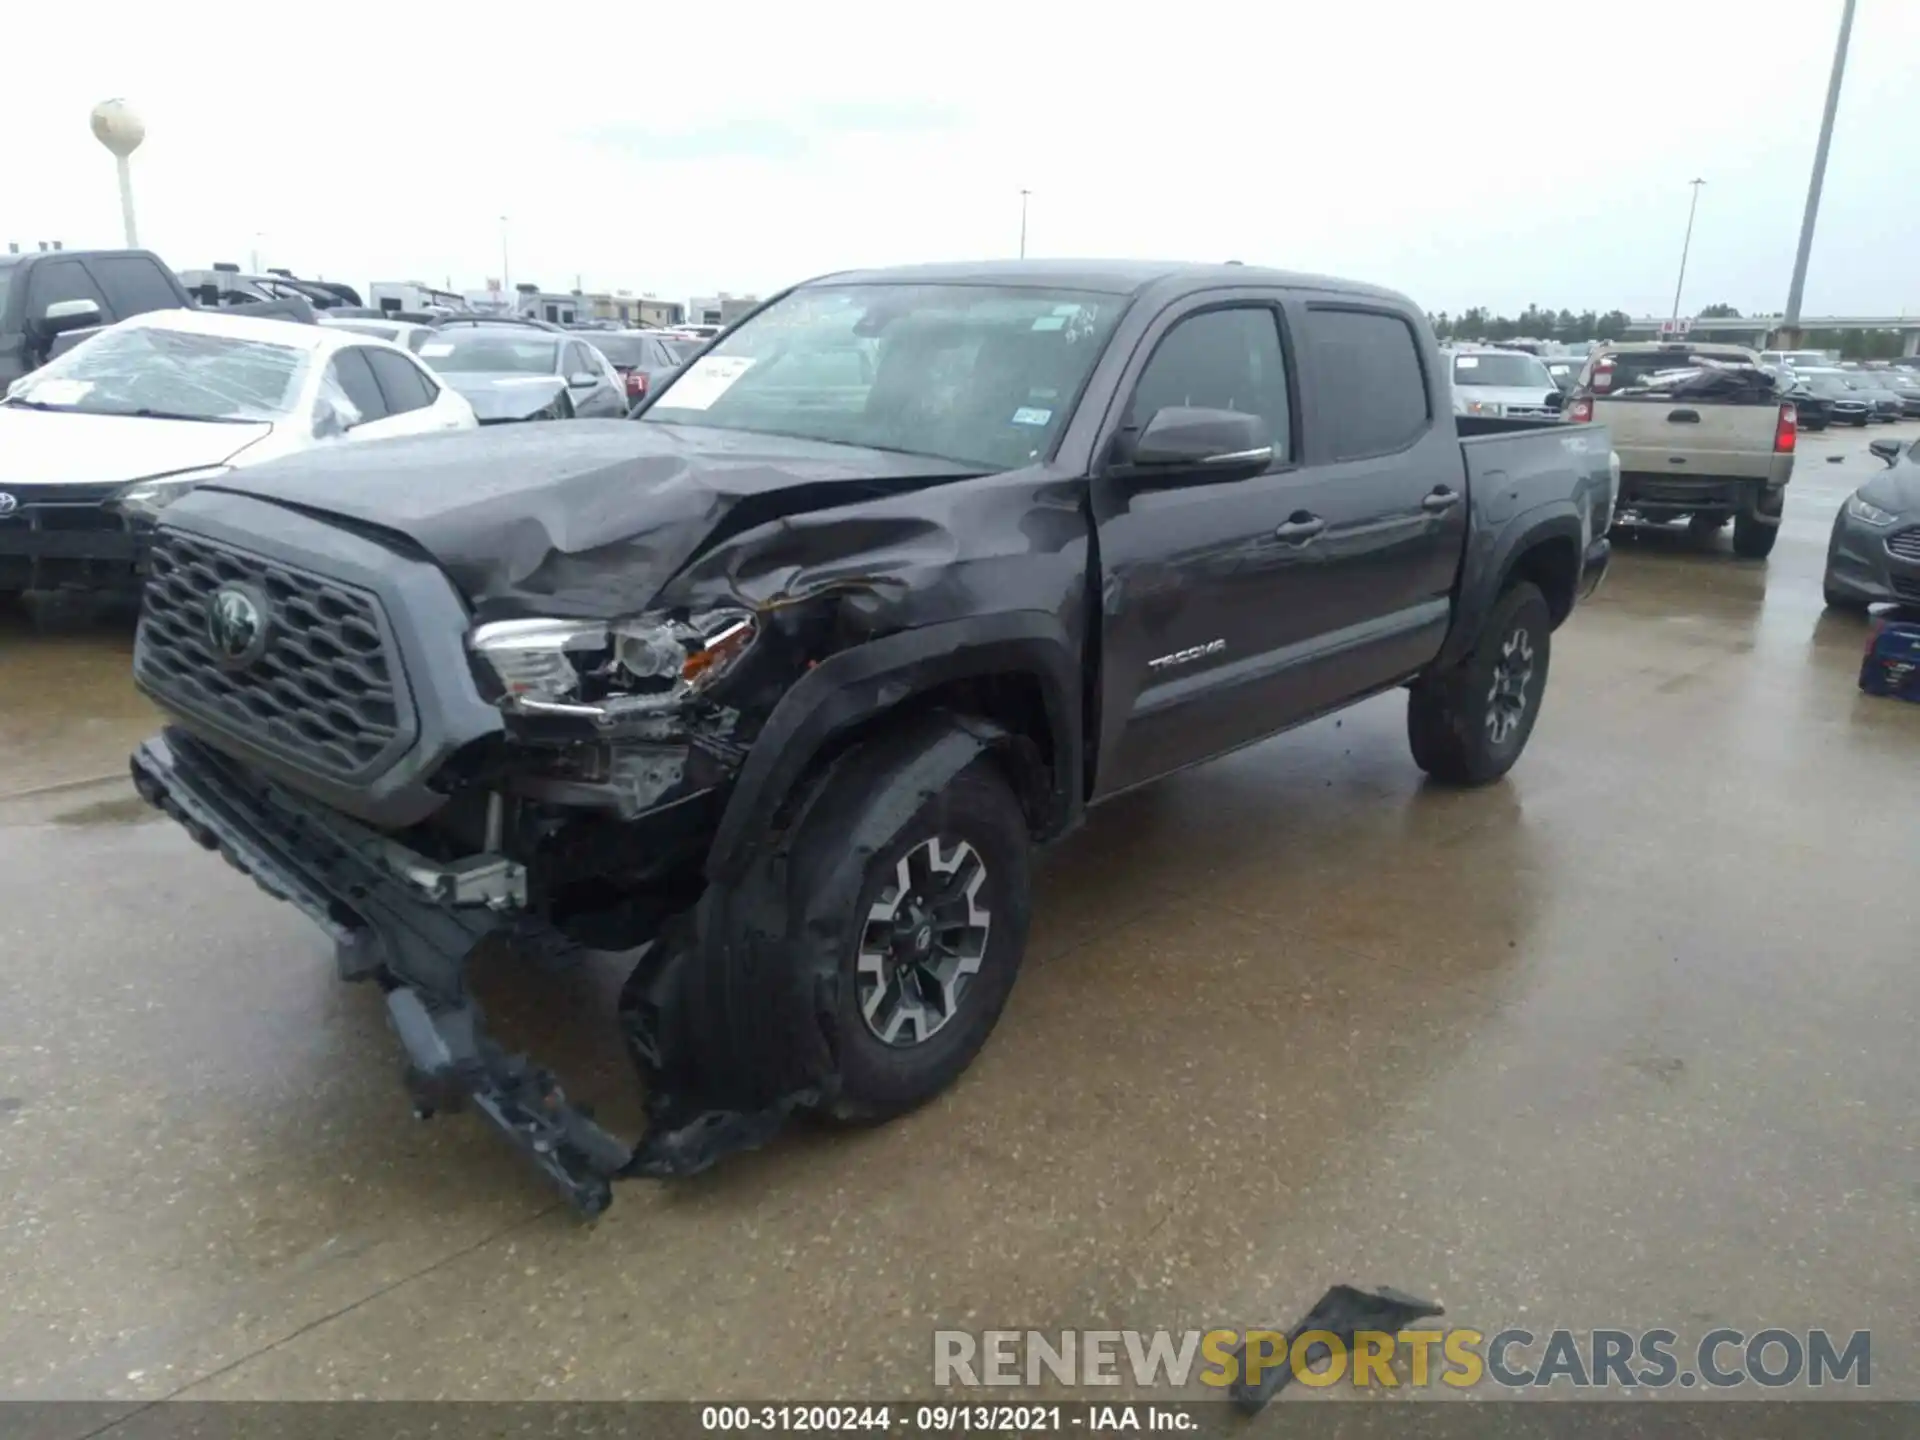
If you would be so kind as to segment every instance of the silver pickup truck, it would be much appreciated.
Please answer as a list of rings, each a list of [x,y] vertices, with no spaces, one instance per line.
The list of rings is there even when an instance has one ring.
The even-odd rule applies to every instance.
[[[1603,344],[1591,355],[1569,400],[1568,419],[1606,424],[1621,465],[1620,513],[1658,522],[1687,515],[1696,534],[1713,535],[1732,520],[1734,553],[1746,559],[1764,559],[1774,548],[1796,451],[1797,406],[1782,394],[1754,351],[1731,345]]]

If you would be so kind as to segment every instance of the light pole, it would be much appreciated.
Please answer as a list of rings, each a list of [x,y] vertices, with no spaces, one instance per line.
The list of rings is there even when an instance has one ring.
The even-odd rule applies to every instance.
[[[94,107],[90,115],[90,127],[96,139],[115,156],[126,246],[135,249],[138,245],[131,183],[129,157],[143,142],[145,134],[144,123],[133,109],[121,99],[104,100]]]
[[[502,290],[503,296],[511,294],[511,284],[508,247],[508,216],[503,214],[499,217],[501,230],[502,274]]]
[[[1681,298],[1691,237],[1700,190],[1706,182],[1699,177],[1688,182],[1692,188],[1692,196],[1680,263],[1671,319],[1677,332]]]
[[[1024,258],[1026,251],[1026,244],[1028,209],[1028,201],[1031,191],[1023,187],[1019,192],[1021,197],[1021,209],[1019,255]]]
[[[1856,0],[1844,0],[1841,21],[1793,271],[1782,328],[1786,331],[1798,331],[1806,275],[1832,133],[1836,117]]]

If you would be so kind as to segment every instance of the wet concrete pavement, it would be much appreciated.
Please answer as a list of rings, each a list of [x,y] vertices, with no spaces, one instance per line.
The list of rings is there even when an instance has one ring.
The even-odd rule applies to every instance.
[[[0,627],[0,1298],[0,1397],[852,1397],[927,1393],[934,1328],[1203,1327],[1287,1322],[1335,1281],[1382,1281],[1442,1298],[1452,1321],[1477,1328],[1872,1329],[1876,1393],[1920,1399],[1911,1273],[1920,1245],[1913,858],[1920,814],[1920,710],[1856,692],[1863,624],[1822,611],[1818,579],[1833,511],[1878,464],[1856,433],[1805,438],[1782,541],[1767,566],[1699,550],[1677,528],[1623,541],[1609,586],[1557,637],[1546,712],[1511,779],[1477,794],[1428,789],[1407,756],[1398,695],[1122,799],[1047,861],[1027,969],[994,1040],[961,1086],[925,1111],[872,1134],[796,1133],[692,1183],[626,1186],[603,1221],[584,1227],[474,1118],[411,1122],[377,993],[337,983],[319,934],[131,801],[122,760],[151,719],[126,682],[126,627],[85,624],[47,635]],[[611,1025],[612,963],[544,985],[490,976],[498,1024],[554,1061],[616,1126],[636,1123]]]

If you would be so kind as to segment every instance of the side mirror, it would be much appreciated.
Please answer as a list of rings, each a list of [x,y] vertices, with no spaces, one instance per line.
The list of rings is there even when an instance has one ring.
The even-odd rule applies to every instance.
[[[1139,434],[1131,458],[1133,465],[1146,469],[1189,467],[1244,473],[1264,469],[1275,459],[1275,447],[1263,417],[1232,411],[1177,406],[1162,408],[1154,414]]]
[[[38,327],[43,335],[50,337],[101,324],[102,317],[98,305],[91,299],[72,299],[48,304]]]
[[[344,434],[348,427],[339,410],[328,398],[322,396],[316,401],[314,419],[313,434],[316,439],[334,438]]]
[[[1880,458],[1889,466],[1897,464],[1903,448],[1902,442],[1891,439],[1875,439],[1870,442],[1869,447],[1870,453]]]
[[[601,377],[591,372],[575,372],[568,377],[567,384],[572,388],[588,388],[600,383]]]

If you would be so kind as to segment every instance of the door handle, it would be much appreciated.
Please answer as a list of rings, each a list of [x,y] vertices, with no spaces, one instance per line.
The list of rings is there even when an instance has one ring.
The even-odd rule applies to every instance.
[[[1677,409],[1669,413],[1667,418],[1670,423],[1700,423],[1700,416],[1697,410],[1689,409]]]
[[[1459,503],[1460,495],[1444,487],[1437,487],[1434,491],[1422,499],[1421,505],[1423,509],[1431,513],[1439,514],[1449,510]]]
[[[1326,528],[1326,520],[1305,511],[1296,511],[1287,522],[1278,526],[1274,532],[1276,538],[1285,541],[1303,543],[1320,535]]]

